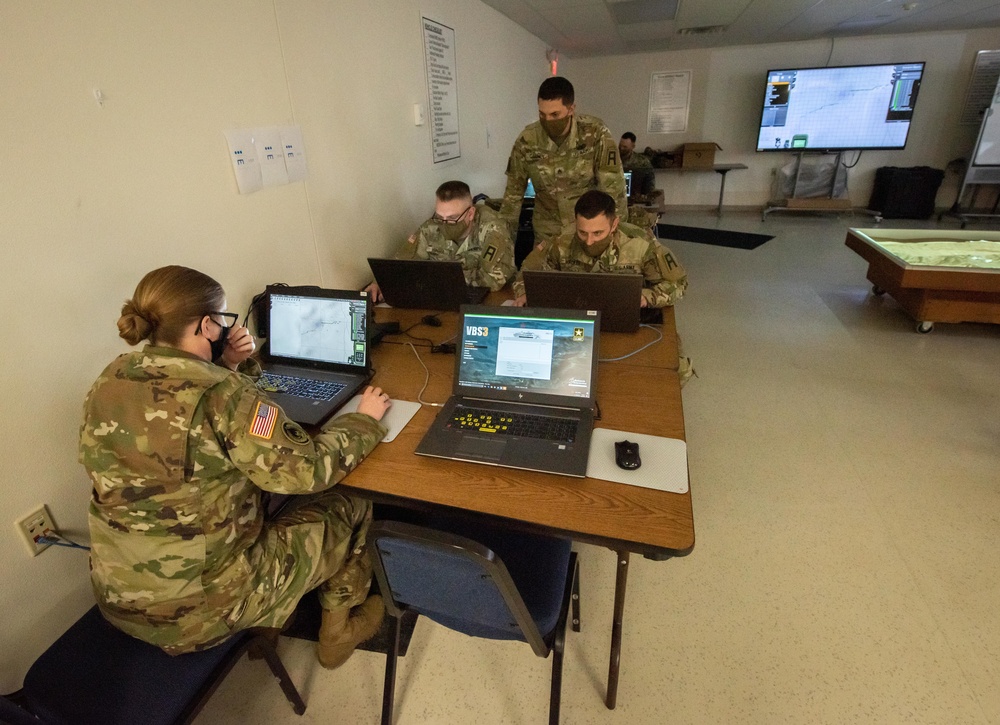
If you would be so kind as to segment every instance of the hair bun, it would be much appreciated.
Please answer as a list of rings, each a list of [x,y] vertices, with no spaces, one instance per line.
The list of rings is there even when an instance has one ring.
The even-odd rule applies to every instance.
[[[138,310],[132,301],[128,299],[122,307],[121,315],[117,323],[119,331],[119,336],[131,345],[135,345],[150,336],[156,326],[154,316]]]

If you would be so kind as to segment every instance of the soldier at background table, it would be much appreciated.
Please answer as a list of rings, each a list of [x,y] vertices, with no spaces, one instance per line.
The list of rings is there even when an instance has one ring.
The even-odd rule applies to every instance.
[[[645,280],[638,306],[651,308],[671,306],[682,297],[688,285],[687,274],[671,251],[654,239],[648,230],[620,221],[614,199],[604,192],[592,190],[582,195],[575,205],[575,231],[569,239],[548,245],[541,260],[540,269],[576,272],[616,272],[641,274]],[[678,337],[679,373],[682,386],[694,373],[690,359],[683,355],[680,338]],[[524,305],[526,301],[523,279],[519,273],[513,285],[516,305]]]
[[[623,171],[632,173],[631,193],[628,198],[630,203],[648,203],[654,194],[655,178],[652,162],[642,153],[635,151],[636,135],[631,132],[625,132],[619,142],[619,149]]]
[[[572,84],[563,77],[550,77],[541,84],[538,93],[539,120],[527,126],[514,143],[506,170],[507,184],[500,212],[512,233],[517,227],[522,201],[529,178],[536,192],[533,217],[536,250],[549,242],[570,235],[574,225],[574,205],[584,192],[593,189],[603,190],[613,197],[619,214],[624,218],[628,211],[624,177],[619,158],[618,148],[604,122],[595,117],[575,114],[575,94]],[[535,251],[521,265],[536,266],[539,259]]]
[[[660,215],[663,193],[655,189],[655,179],[654,168],[650,159],[643,154],[635,150],[636,136],[631,132],[625,132],[619,142],[619,150],[624,172],[632,172],[630,193],[628,198],[629,206],[627,221],[640,227],[652,229],[658,220]]]
[[[513,245],[508,227],[494,210],[483,204],[473,204],[470,187],[462,181],[453,180],[441,184],[435,192],[435,214],[403,243],[395,255],[395,259],[421,259],[443,261],[457,260],[462,262],[466,285],[486,288],[495,291],[506,285],[515,272]],[[365,289],[376,303],[383,300],[377,283],[373,282]]]

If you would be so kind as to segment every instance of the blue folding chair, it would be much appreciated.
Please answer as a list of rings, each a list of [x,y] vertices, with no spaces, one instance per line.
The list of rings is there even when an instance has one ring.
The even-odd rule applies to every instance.
[[[393,632],[387,654],[382,713],[382,725],[391,725],[401,618],[423,615],[444,626],[469,635],[493,639],[513,639],[527,642],[538,657],[553,656],[549,722],[553,725],[559,722],[564,636],[571,604],[574,631],[579,631],[579,595],[577,558],[569,540],[505,531],[484,532],[490,540],[490,547],[459,534],[395,521],[375,521],[368,535],[370,557],[388,612],[393,619]]]
[[[249,650],[251,657],[264,657],[296,714],[304,714],[305,705],[275,650],[276,630],[253,629],[238,633],[216,646],[199,652],[170,656],[157,647],[127,635],[109,624],[95,605],[49,647],[29,668],[19,697],[26,707],[22,709],[8,699],[2,703],[0,722],[35,723],[43,725],[175,725],[191,722],[241,656]]]

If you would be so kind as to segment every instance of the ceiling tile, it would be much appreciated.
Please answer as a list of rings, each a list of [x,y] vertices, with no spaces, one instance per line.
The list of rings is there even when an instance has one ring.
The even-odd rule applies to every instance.
[[[482,0],[570,58],[615,53],[631,53],[791,41],[859,35],[956,30],[1000,26],[1000,0]],[[726,25],[723,33],[697,35],[677,35],[678,28]],[[677,17],[672,21],[656,14],[664,15],[676,5]]]

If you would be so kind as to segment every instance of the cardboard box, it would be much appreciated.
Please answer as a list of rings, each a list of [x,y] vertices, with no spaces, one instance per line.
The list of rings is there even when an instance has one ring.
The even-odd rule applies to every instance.
[[[683,168],[713,168],[715,161],[715,151],[722,149],[717,143],[711,142],[705,143],[688,143],[684,144],[678,148],[676,153],[680,156],[680,163],[677,165]]]

